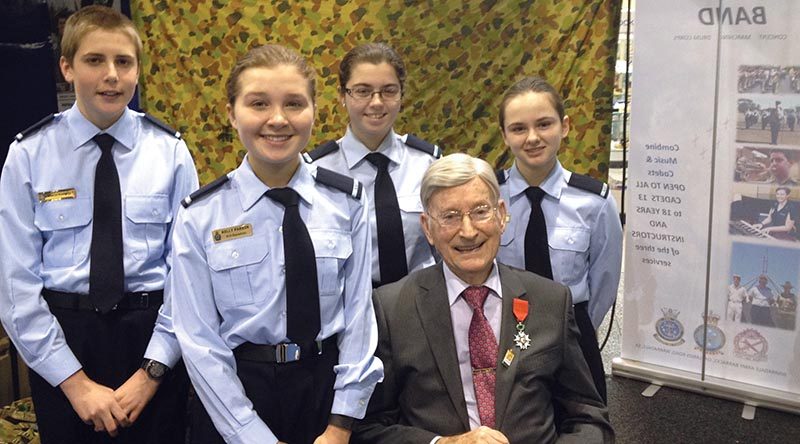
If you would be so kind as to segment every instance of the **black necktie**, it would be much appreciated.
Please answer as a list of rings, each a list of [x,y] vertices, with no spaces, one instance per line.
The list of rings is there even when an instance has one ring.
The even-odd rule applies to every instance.
[[[96,167],[94,190],[93,223],[90,256],[90,299],[95,308],[104,314],[110,311],[124,298],[124,279],[120,184],[118,174],[111,151],[115,139],[107,134],[98,134],[93,139],[99,146],[102,153]]]
[[[553,278],[550,260],[550,255],[548,243],[546,222],[541,207],[541,202],[545,193],[540,187],[529,187],[524,191],[530,201],[531,207],[531,212],[525,236],[525,269],[541,276],[551,279]]]
[[[266,192],[267,197],[283,205],[285,209],[282,224],[282,230],[284,250],[286,289],[287,335],[290,341],[297,343],[305,343],[315,340],[320,330],[320,313],[318,281],[314,246],[305,224],[300,215],[298,206],[299,196],[292,188],[277,188]]]
[[[408,274],[402,220],[394,185],[388,171],[389,160],[385,155],[378,153],[370,153],[365,157],[368,161],[377,167],[374,196],[375,202],[379,260],[381,284],[385,284],[395,282]]]

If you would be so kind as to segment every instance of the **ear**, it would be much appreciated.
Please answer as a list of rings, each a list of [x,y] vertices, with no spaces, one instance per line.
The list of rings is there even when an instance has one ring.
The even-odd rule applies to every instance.
[[[562,138],[566,137],[570,129],[570,120],[568,115],[565,115],[563,119],[562,120]]]
[[[69,61],[63,56],[61,56],[59,61],[59,65],[63,76],[66,81],[73,84],[74,78],[72,71],[72,67]]]
[[[499,220],[500,225],[501,233],[504,233],[506,227],[510,216],[507,209],[505,201],[503,199],[499,199],[497,204]]]
[[[430,219],[427,213],[423,212],[420,216],[420,223],[426,238],[429,244],[433,246],[434,242],[431,231],[429,225]]]
[[[347,107],[346,102],[346,94],[344,90],[342,89],[340,89],[338,94],[338,98],[343,107],[345,108]]]
[[[228,116],[229,121],[234,129],[238,129],[233,107],[230,103],[226,103],[226,109]]]

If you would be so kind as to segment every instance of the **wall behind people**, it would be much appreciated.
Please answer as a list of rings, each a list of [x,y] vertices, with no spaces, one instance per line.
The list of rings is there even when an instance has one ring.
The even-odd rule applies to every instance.
[[[224,81],[237,55],[258,44],[278,43],[293,47],[310,57],[319,69],[317,126],[310,147],[343,133],[348,115],[336,99],[338,62],[349,49],[363,42],[384,41],[400,52],[409,70],[403,107],[396,127],[400,133],[410,132],[441,144],[447,152],[466,151],[499,166],[509,166],[512,157],[502,142],[496,114],[502,92],[522,75],[541,74],[561,89],[574,126],[560,158],[570,169],[604,179],[608,168],[614,64],[619,12],[619,2],[575,0],[556,2],[465,0],[457,2],[343,1],[317,0],[297,3],[283,0],[252,2],[168,2],[160,0],[132,1],[132,15],[144,38],[142,107],[180,129],[194,153],[202,184],[234,168],[244,154],[225,113]]]

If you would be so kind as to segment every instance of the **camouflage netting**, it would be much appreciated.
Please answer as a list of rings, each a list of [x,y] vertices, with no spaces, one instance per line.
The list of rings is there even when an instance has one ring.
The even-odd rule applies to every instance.
[[[318,71],[318,113],[311,146],[343,135],[348,117],[336,99],[338,62],[354,45],[382,40],[400,51],[409,69],[403,109],[394,128],[401,133],[410,132],[444,147],[447,153],[461,151],[480,156],[497,166],[509,166],[512,157],[504,145],[497,124],[498,105],[505,89],[524,75],[541,74],[562,90],[573,125],[569,138],[563,143],[560,158],[567,168],[605,180],[608,168],[615,51],[618,31],[619,3],[599,0],[567,0],[555,2],[471,0],[449,1],[352,1],[342,0],[278,1],[132,0],[133,18],[144,39],[142,108],[180,129],[194,155],[202,184],[237,166],[245,152],[226,117],[224,83],[237,56],[253,46],[275,42],[296,48],[309,58]]]

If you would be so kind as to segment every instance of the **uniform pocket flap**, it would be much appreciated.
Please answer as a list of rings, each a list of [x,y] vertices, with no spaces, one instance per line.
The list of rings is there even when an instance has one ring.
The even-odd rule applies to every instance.
[[[205,248],[209,266],[213,270],[220,271],[261,262],[267,256],[269,251],[267,241],[263,236],[253,236],[207,244]]]
[[[347,259],[352,253],[352,245],[349,233],[337,230],[323,229],[309,229],[309,234],[313,243],[316,257],[331,257],[339,259]]]
[[[93,209],[91,200],[87,198],[81,199],[66,199],[36,204],[34,219],[35,226],[42,231],[51,231],[85,226],[92,220],[93,214]]]
[[[423,213],[423,208],[422,204],[420,200],[419,194],[413,194],[409,195],[397,196],[398,204],[399,208],[404,212],[419,213]]]
[[[127,195],[125,198],[125,212],[128,219],[135,223],[146,223],[163,224],[171,222],[172,218],[170,207],[169,199],[167,195]]]
[[[551,248],[559,250],[566,250],[571,251],[584,252],[588,250],[590,242],[590,234],[588,230],[580,228],[564,227],[556,227],[548,239],[548,243]]]

